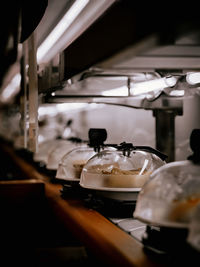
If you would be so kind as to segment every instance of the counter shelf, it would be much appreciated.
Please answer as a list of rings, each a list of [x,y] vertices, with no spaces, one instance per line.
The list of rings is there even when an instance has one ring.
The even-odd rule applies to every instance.
[[[106,216],[99,211],[86,205],[81,197],[75,196],[65,194],[65,198],[61,197],[62,185],[60,184],[55,184],[51,183],[50,179],[47,175],[39,173],[31,163],[27,162],[16,153],[13,148],[3,144],[1,144],[1,150],[10,157],[11,161],[16,164],[27,177],[27,179],[35,179],[44,183],[44,195],[49,207],[57,220],[58,218],[66,230],[71,232],[78,240],[80,240],[95,257],[106,266],[135,266],[139,267],[146,266],[171,266],[166,260],[154,253],[146,253],[144,246],[140,241],[142,235],[145,228],[145,225],[136,221],[128,215],[128,217],[119,218]],[[132,220],[131,224],[136,222],[137,234],[135,236],[132,231],[127,230],[126,220]],[[139,223],[141,228],[137,227]]]

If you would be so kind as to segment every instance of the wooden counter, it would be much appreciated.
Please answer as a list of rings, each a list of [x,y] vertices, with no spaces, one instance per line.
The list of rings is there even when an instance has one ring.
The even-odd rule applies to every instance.
[[[75,236],[81,240],[97,257],[105,261],[105,263],[109,263],[118,266],[155,266],[155,262],[151,262],[149,258],[144,253],[141,245],[129,235],[120,229],[96,211],[92,209],[88,209],[80,199],[72,199],[74,198],[62,199],[60,196],[60,185],[45,184],[46,192],[46,196],[50,205],[54,211],[55,215],[60,217],[65,224],[67,228],[71,230]]]
[[[62,199],[60,190],[63,187],[59,184],[51,184],[48,177],[36,171],[34,167],[23,159],[17,156],[13,150],[8,147],[3,147],[4,150],[21,169],[23,173],[27,176],[27,179],[33,179],[32,183],[37,180],[43,183],[45,188],[45,197],[47,200],[49,206],[52,210],[54,215],[62,222],[66,229],[71,231],[89,250],[107,266],[135,266],[140,267],[149,266],[165,266],[160,264],[144,253],[142,245],[129,235],[116,226],[102,215],[96,211],[85,206],[83,201],[80,199],[71,197],[63,198]]]

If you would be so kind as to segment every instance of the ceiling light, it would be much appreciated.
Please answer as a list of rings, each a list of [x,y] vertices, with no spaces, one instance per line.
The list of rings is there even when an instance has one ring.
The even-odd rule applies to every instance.
[[[186,82],[187,80],[188,84],[193,85],[200,83],[200,72],[190,72],[192,73],[187,73],[186,78]]]
[[[151,80],[142,82],[134,83],[132,82],[130,85],[130,94],[133,96],[144,94],[155,91],[162,90],[165,88],[172,87],[177,83],[177,78],[170,76],[171,77],[167,77]]]
[[[39,47],[37,51],[37,57],[38,63],[40,63],[46,54],[55,44],[58,40],[63,34],[66,30],[76,18],[83,9],[88,4],[89,0],[76,0],[69,10],[68,10],[64,16],[53,30]]]
[[[128,96],[128,88],[127,86],[123,86],[121,87],[109,90],[102,92],[102,95],[105,96]]]

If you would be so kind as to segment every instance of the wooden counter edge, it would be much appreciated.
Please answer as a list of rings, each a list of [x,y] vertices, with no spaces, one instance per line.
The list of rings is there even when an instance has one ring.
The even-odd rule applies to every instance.
[[[72,231],[74,235],[88,247],[95,255],[111,265],[120,266],[150,267],[153,266],[165,266],[159,264],[144,253],[142,245],[129,235],[123,231],[95,210],[86,208],[80,199],[63,199],[61,196],[60,190],[62,186],[58,184],[53,184],[49,182],[50,179],[46,176],[40,173],[31,165],[16,155],[12,149],[5,147],[4,151],[15,161],[25,175],[27,175],[27,179],[35,179],[45,183],[45,195],[51,208],[56,216],[61,220],[66,227]]]
[[[156,263],[156,261],[152,261],[144,252],[141,244],[128,234],[123,231],[98,212],[92,209],[85,207],[81,199],[72,199],[74,198],[63,199],[60,195],[60,186],[47,183],[45,186],[47,199],[56,216],[60,218],[67,228],[71,230],[73,234],[89,248],[97,257],[104,258],[108,262],[116,266],[136,266],[140,267],[161,266]]]

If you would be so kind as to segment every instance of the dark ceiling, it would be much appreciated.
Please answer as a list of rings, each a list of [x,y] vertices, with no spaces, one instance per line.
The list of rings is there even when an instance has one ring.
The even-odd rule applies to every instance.
[[[117,0],[102,16],[65,50],[65,79],[69,78],[76,74],[109,57],[130,45],[133,45],[141,39],[155,33],[158,35],[160,44],[173,44],[178,36],[195,28],[200,29],[200,18],[197,6],[188,3],[188,5],[176,5],[176,1],[157,4],[156,2],[149,1]]]

